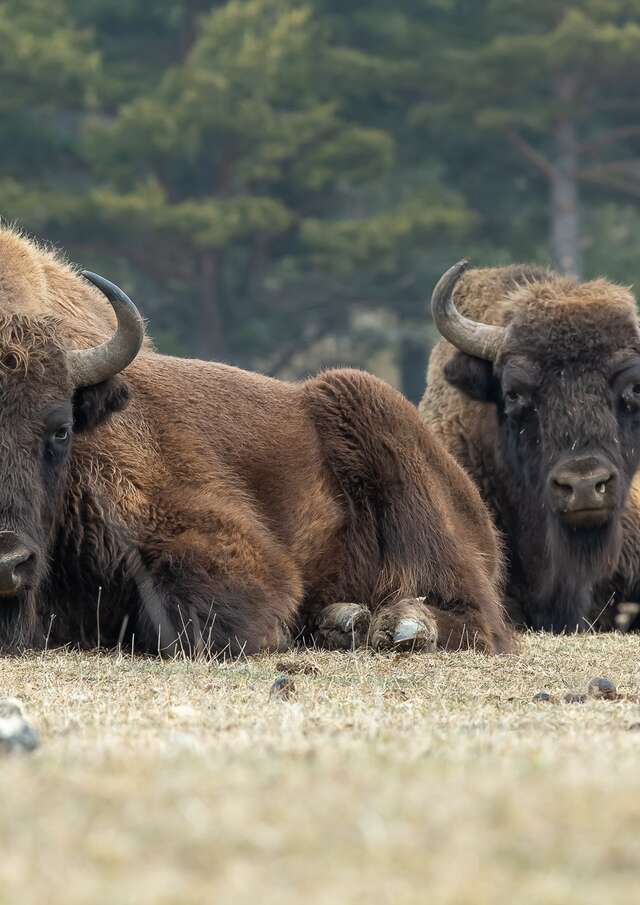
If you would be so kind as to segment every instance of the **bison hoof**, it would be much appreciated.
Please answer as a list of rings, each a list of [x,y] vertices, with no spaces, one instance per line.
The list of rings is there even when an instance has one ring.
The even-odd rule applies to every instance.
[[[383,608],[376,616],[370,637],[371,646],[380,650],[413,651],[427,652],[436,650],[438,637],[436,621],[424,604],[424,597],[402,601],[388,608]]]
[[[403,618],[396,625],[393,637],[393,643],[397,646],[412,646],[418,638],[422,636],[427,630],[425,625],[420,621],[408,618]]]
[[[632,625],[637,621],[640,610],[640,605],[636,602],[623,602],[618,605],[615,620],[616,629],[621,632],[625,632],[631,629]]]
[[[354,649],[366,643],[370,620],[370,612],[364,607],[355,603],[338,603],[326,607],[321,613],[314,636],[316,643],[320,646],[332,649]]]

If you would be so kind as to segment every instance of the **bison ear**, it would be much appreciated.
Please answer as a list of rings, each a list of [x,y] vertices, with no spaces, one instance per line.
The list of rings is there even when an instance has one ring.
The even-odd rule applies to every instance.
[[[492,362],[469,355],[457,350],[444,366],[444,375],[447,381],[453,386],[475,401],[490,402],[496,401],[498,383],[494,375]]]
[[[121,376],[116,376],[96,385],[77,389],[74,394],[73,403],[74,432],[79,433],[92,430],[109,419],[114,412],[121,411],[127,406],[129,399],[129,388],[126,381]]]

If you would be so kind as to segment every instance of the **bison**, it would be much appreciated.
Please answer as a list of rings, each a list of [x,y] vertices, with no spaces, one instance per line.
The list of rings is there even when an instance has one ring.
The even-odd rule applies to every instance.
[[[489,515],[472,482],[432,436],[413,407],[398,393],[372,376],[353,370],[334,370],[295,385],[220,364],[174,358],[154,353],[136,307],[118,287],[93,273],[78,274],[55,254],[5,228],[0,233],[0,648],[10,651],[45,645],[131,646],[143,652],[231,655],[285,647],[296,638],[335,648],[368,643],[378,648],[475,646],[489,652],[508,651],[512,640],[500,606],[501,553]]]
[[[522,266],[466,271],[466,261],[449,269],[436,286],[432,299],[433,317],[442,337],[431,354],[421,412],[427,424],[474,480],[505,538],[508,564],[506,606],[514,622],[554,632],[587,628],[597,622],[612,624],[605,612],[619,599],[633,592],[640,572],[640,498],[631,485],[640,460],[640,333],[634,297],[628,290],[601,279],[585,283],[539,268]]]

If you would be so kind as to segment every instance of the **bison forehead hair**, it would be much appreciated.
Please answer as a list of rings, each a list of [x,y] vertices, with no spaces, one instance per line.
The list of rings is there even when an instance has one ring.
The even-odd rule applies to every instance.
[[[543,363],[545,367],[578,362],[597,367],[610,365],[607,357],[628,349],[632,350],[640,347],[635,301],[630,291],[601,279],[583,284],[569,278],[559,278],[554,281],[528,282],[509,292],[503,304],[506,309],[504,321],[507,328],[496,363],[504,362],[509,355],[522,354]]]
[[[42,377],[53,365],[53,358],[62,360],[64,349],[64,339],[61,335],[61,324],[59,319],[51,316],[39,317],[24,316],[13,313],[0,313],[0,373],[8,373],[25,378],[31,376]]]

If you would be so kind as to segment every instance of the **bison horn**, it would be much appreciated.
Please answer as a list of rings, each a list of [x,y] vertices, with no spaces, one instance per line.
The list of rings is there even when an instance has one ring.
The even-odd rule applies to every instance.
[[[432,294],[431,304],[433,319],[442,336],[464,353],[493,362],[497,356],[504,334],[503,327],[476,322],[462,315],[455,306],[452,297],[455,286],[469,264],[464,259],[451,267],[439,280]]]
[[[144,338],[144,324],[142,318],[135,305],[120,288],[106,279],[92,272],[83,271],[81,275],[94,285],[106,296],[113,308],[117,321],[117,328],[115,333],[110,339],[99,345],[90,349],[74,350],[67,353],[67,360],[70,374],[75,387],[92,386],[105,381],[122,371],[136,357]]]

